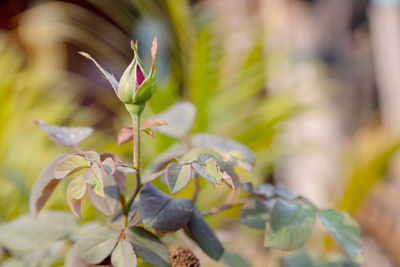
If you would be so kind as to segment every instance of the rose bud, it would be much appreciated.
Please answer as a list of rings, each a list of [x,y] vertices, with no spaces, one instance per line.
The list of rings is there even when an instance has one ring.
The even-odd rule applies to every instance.
[[[99,65],[91,56],[86,53],[80,52],[80,54],[92,60],[112,86],[119,99],[126,104],[127,109],[131,112],[140,112],[144,109],[144,104],[150,99],[153,93],[153,85],[154,63],[157,47],[157,40],[155,36],[151,49],[152,63],[149,75],[146,72],[143,64],[139,57],[137,50],[137,44],[131,41],[131,46],[134,52],[134,57],[132,61],[126,69],[121,77],[119,82],[108,72]]]

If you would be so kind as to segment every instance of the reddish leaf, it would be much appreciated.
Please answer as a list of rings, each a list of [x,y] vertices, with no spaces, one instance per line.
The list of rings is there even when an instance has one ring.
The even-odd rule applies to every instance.
[[[97,152],[93,151],[86,151],[83,153],[85,157],[88,161],[92,163],[95,162],[100,162],[100,156]]]
[[[129,142],[133,137],[133,128],[131,127],[121,127],[119,132],[118,135],[117,140],[117,144],[120,145],[124,143]]]
[[[67,202],[70,208],[76,216],[82,218],[81,213],[81,200],[83,197],[87,189],[87,185],[84,179],[84,174],[90,170],[82,170],[75,174],[75,176],[70,182],[67,188],[66,199],[67,197]]]
[[[150,128],[156,126],[160,126],[167,125],[167,122],[161,118],[148,118],[141,124],[141,128],[142,130]]]
[[[58,184],[60,180],[56,179],[54,176],[54,171],[55,167],[59,161],[68,156],[69,155],[59,155],[49,163],[42,171],[39,175],[33,186],[30,196],[29,202],[29,206],[31,214],[37,214],[41,209],[44,205]]]
[[[104,182],[104,198],[93,192],[93,191],[90,187],[88,191],[88,195],[93,205],[98,210],[104,214],[109,216],[113,215],[117,207],[119,199],[119,189],[114,177],[106,174],[103,178]]]

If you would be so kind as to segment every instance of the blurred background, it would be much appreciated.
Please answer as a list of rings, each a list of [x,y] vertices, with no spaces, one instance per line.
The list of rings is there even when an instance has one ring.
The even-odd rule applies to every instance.
[[[129,125],[129,118],[107,82],[93,65],[76,52],[87,51],[118,78],[133,57],[128,41],[139,40],[139,53],[143,55],[145,65],[150,66],[149,48],[154,35],[158,38],[157,80],[156,91],[146,110],[147,115],[160,112],[178,100],[190,100],[198,108],[193,132],[205,131],[232,138],[247,145],[255,152],[257,165],[253,173],[243,173],[244,178],[256,182],[283,183],[297,193],[305,195],[322,207],[336,207],[350,212],[362,226],[366,262],[365,266],[400,266],[400,157],[397,152],[400,147],[400,0],[112,0],[84,0],[56,1],[0,0],[0,222],[5,222],[27,212],[30,189],[39,172],[57,153],[70,151],[52,144],[33,122],[37,118],[59,125],[88,125],[96,128],[96,133],[82,144],[84,149],[117,152],[130,159],[131,145],[115,146],[116,135],[120,127]],[[262,233],[246,229],[229,221],[237,212],[231,211],[209,218],[209,222],[219,229],[218,234],[229,250],[240,251],[240,259],[248,266],[274,266],[274,259],[282,254],[262,248]],[[341,252],[317,227],[306,249],[324,256]],[[155,139],[144,138],[144,164],[173,143],[173,139],[157,134]],[[54,194],[45,208],[67,209],[63,194]],[[221,195],[203,199],[200,195],[200,206],[207,207]],[[87,220],[97,217],[88,205],[83,212]]]

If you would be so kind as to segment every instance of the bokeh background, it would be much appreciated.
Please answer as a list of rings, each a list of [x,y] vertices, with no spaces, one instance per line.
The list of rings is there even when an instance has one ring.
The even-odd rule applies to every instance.
[[[82,144],[84,149],[117,152],[129,159],[132,148],[128,145],[117,147],[115,143],[119,127],[129,125],[129,119],[107,82],[93,65],[76,52],[85,51],[89,53],[118,78],[132,58],[129,40],[138,40],[140,53],[148,67],[151,60],[148,51],[154,35],[158,38],[157,80],[156,91],[146,110],[146,115],[160,112],[178,100],[189,100],[198,107],[193,132],[205,131],[232,138],[247,145],[255,152],[257,165],[253,173],[243,173],[244,178],[256,182],[283,183],[297,193],[303,194],[322,207],[336,207],[350,212],[359,222],[363,231],[366,266],[400,266],[400,158],[397,153],[400,146],[400,0],[97,0],[44,1],[1,0],[0,5],[0,222],[5,222],[27,212],[30,188],[41,169],[57,154],[69,150],[53,145],[32,121],[38,118],[58,125],[88,125],[96,128],[96,133]],[[237,251],[248,266],[274,266],[274,259],[283,254],[262,248],[262,233],[248,230],[231,222],[237,213],[233,210],[208,218],[229,250]],[[143,145],[144,163],[148,164],[154,156],[175,141],[157,133],[155,139],[146,138]],[[317,229],[306,249],[321,256],[341,251]],[[67,209],[62,191],[66,189],[60,186],[45,208]],[[223,198],[216,192],[212,197],[200,197],[200,206],[204,208]],[[88,204],[83,212],[87,221],[97,217]],[[209,266],[218,266],[212,262],[208,262]]]

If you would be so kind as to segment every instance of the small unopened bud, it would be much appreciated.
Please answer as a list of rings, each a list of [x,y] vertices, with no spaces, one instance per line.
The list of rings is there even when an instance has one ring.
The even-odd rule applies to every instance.
[[[123,74],[119,82],[118,87],[117,93],[120,100],[126,104],[134,104],[136,105],[143,104],[148,101],[151,97],[153,93],[153,82],[154,66],[154,62],[157,46],[157,42],[156,38],[154,38],[151,50],[152,60],[152,64],[151,69],[149,74],[146,73],[144,66],[139,57],[137,50],[137,43],[131,42],[131,46],[134,52],[134,57],[131,63],[126,69]]]

